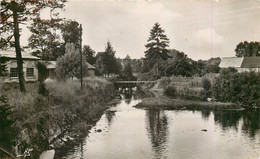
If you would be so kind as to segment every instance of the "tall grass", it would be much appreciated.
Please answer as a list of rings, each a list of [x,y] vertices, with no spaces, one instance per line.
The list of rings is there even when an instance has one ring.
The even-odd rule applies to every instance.
[[[159,87],[162,88],[168,92],[171,92],[171,88],[175,93],[175,97],[176,96],[187,99],[203,100],[204,99],[203,90],[203,80],[204,80],[206,76],[208,80],[209,78],[209,81],[214,81],[216,75],[210,75],[209,76],[208,74],[202,77],[200,77],[194,76],[196,77],[189,77],[177,76],[165,77],[161,78],[158,82],[159,82]]]
[[[105,79],[95,77],[93,78],[88,78],[84,79],[84,83],[82,91],[78,81],[72,81],[60,82],[55,80],[46,82],[46,87],[50,94],[46,97],[38,94],[39,83],[31,83],[26,85],[28,90],[26,94],[20,92],[17,84],[6,84],[1,89],[1,94],[6,95],[12,110],[16,128],[20,132],[17,138],[20,144],[19,148],[22,154],[26,148],[32,147],[35,149],[32,153],[33,158],[37,158],[40,153],[48,148],[48,146],[50,139],[54,139],[57,133],[62,133],[76,128],[78,123],[82,123],[91,124],[99,118],[107,107],[107,102],[112,99],[115,93],[114,86]]]

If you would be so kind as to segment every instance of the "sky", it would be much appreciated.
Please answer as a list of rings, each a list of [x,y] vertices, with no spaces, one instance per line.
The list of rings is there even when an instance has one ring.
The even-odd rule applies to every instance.
[[[157,21],[165,31],[165,33],[170,40],[169,49],[176,49],[185,53],[191,58],[195,60],[202,59],[204,60],[213,57],[226,57],[235,56],[235,48],[238,43],[244,41],[260,41],[260,0],[156,0],[110,1],[98,0],[100,1],[74,0],[68,0],[64,11],[58,11],[62,17],[78,21],[82,25],[83,31],[83,45],[88,45],[97,52],[104,51],[107,41],[110,41],[115,51],[117,57],[123,58],[128,55],[132,58],[139,58],[144,57],[145,45],[150,34],[150,30]],[[26,45],[29,34],[29,32],[21,36],[22,45]],[[50,14],[43,11],[43,17]]]

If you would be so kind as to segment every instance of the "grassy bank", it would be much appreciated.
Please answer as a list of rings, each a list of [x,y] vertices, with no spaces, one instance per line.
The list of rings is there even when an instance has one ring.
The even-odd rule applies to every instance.
[[[48,93],[44,95],[39,94],[39,83],[33,83],[27,84],[27,88],[28,92],[26,94],[20,93],[18,85],[12,84],[6,84],[1,89],[1,95],[6,96],[8,105],[11,109],[11,114],[8,116],[15,122],[11,125],[18,133],[14,136],[10,136],[14,142],[10,142],[18,147],[19,154],[23,154],[27,149],[32,149],[30,158],[38,158],[41,152],[48,149],[51,144],[56,148],[62,146],[67,137],[84,130],[86,130],[100,118],[104,110],[106,110],[109,102],[114,98],[115,93],[114,86],[109,82],[104,79],[98,78],[88,78],[84,80],[84,86],[82,92],[78,82],[70,81],[64,82],[50,81],[45,84]],[[12,150],[13,154],[14,154],[13,148]]]
[[[227,102],[226,103],[213,101],[208,102],[209,95],[208,91],[210,88],[211,83],[214,83],[217,76],[219,75],[215,74],[209,74],[203,77],[174,77],[176,76],[168,77],[164,77],[158,80],[157,84],[150,86],[146,86],[142,87],[147,91],[150,91],[154,93],[154,97],[144,98],[141,103],[140,103],[135,107],[144,108],[168,109],[213,109],[211,110],[218,109],[241,109],[241,107],[235,104]]]
[[[152,109],[156,109],[175,110],[200,110],[207,109],[211,110],[228,109],[242,109],[242,108],[234,104],[230,103],[211,102],[207,102],[190,100],[179,98],[172,98],[162,95],[160,95],[156,97],[158,98],[147,98],[143,99],[141,103],[137,104],[135,107],[139,108]]]

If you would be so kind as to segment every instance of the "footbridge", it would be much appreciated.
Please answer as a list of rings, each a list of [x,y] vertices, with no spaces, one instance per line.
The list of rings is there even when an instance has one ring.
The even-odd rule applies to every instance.
[[[157,83],[157,81],[114,81],[114,84],[146,84],[153,83]]]

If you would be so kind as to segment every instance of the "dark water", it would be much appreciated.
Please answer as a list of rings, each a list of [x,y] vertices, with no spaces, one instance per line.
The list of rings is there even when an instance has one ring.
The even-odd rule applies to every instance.
[[[120,103],[108,110],[91,130],[88,136],[82,139],[71,149],[63,154],[63,158],[74,159],[154,159],[161,158],[169,159],[193,159],[197,158],[204,159],[258,159],[260,155],[260,148],[259,111],[244,112],[238,111],[222,111],[214,112],[205,110],[199,111],[175,111],[149,110],[137,109],[132,107],[141,101],[138,99],[123,99]],[[208,131],[200,131],[205,128]],[[101,132],[97,132],[100,128]]]

